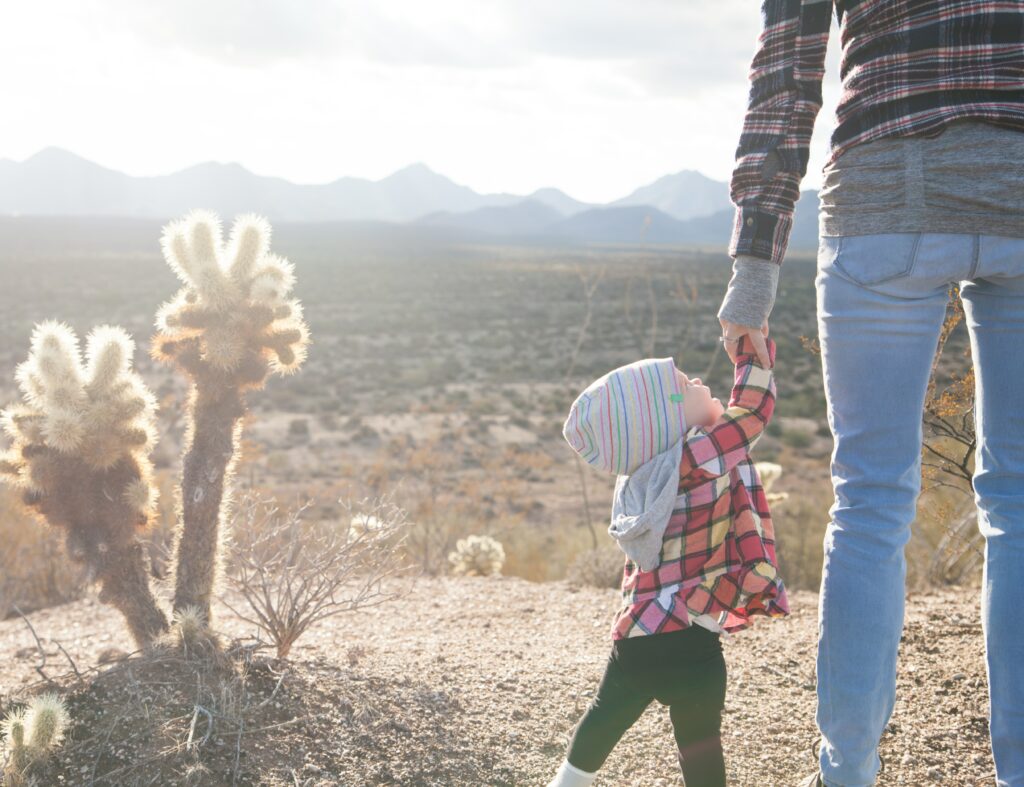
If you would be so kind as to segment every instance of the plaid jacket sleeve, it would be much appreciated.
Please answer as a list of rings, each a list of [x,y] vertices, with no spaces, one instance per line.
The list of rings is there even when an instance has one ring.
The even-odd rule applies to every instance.
[[[775,362],[775,341],[766,337],[766,344],[772,368],[764,369],[759,365],[748,335],[744,334],[738,346],[735,370],[735,380],[728,406],[718,420],[710,427],[695,430],[694,434],[684,440],[680,468],[680,488],[685,490],[728,473],[739,462],[746,458],[750,450],[760,438],[774,411],[776,392],[773,370]]]
[[[807,168],[810,142],[816,117],[822,105],[821,85],[834,0],[762,0],[762,29],[748,75],[751,82],[747,107],[730,182],[730,198],[735,207],[734,223],[728,251],[731,257],[744,254],[781,264],[788,244],[795,205],[800,196],[799,187]]]

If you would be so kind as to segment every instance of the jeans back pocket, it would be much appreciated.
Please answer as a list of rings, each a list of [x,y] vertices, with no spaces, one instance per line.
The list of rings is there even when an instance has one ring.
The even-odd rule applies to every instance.
[[[922,232],[892,232],[861,235],[837,236],[821,236],[819,248],[819,266],[830,265],[857,284],[868,286],[907,277],[913,272]]]

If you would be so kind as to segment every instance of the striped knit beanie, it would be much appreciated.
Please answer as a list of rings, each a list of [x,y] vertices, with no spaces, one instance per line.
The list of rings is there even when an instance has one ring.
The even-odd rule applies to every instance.
[[[683,398],[673,357],[642,360],[616,368],[591,383],[574,401],[563,427],[563,435],[573,449],[592,465],[609,473],[629,475],[638,467],[669,448],[686,434],[686,425],[683,408]]]

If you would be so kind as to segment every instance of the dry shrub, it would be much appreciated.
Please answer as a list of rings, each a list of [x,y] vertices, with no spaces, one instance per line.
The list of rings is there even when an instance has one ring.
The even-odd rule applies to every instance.
[[[21,504],[15,491],[5,486],[0,486],[0,620],[14,614],[14,605],[24,613],[80,598],[86,586],[86,568],[71,561],[61,540],[56,538],[53,531],[37,522]]]
[[[570,564],[566,573],[566,578],[571,584],[604,588],[620,589],[624,569],[625,555],[617,545],[612,543],[598,546],[579,553]]]
[[[448,554],[457,539],[469,533],[477,525],[477,521],[467,519],[457,511],[441,509],[433,509],[429,502],[420,500],[413,510],[415,516],[408,530],[406,539],[403,543],[402,550],[409,560],[414,561],[422,573],[429,576],[438,576],[447,573],[449,567]]]
[[[276,645],[278,658],[286,658],[296,640],[312,626],[332,616],[375,605],[400,596],[404,591],[381,587],[387,576],[399,575],[414,567],[403,562],[402,549],[408,526],[405,512],[386,497],[366,498],[354,503],[344,498],[339,499],[345,513],[341,522],[307,522],[301,517],[309,504],[282,513],[273,499],[266,500],[250,492],[243,497],[233,528],[235,536],[230,549],[231,566],[227,578],[246,602],[244,608],[229,599],[222,600],[241,619],[257,626]],[[357,521],[364,524],[372,517],[373,527],[354,525]]]
[[[820,585],[823,556],[823,538],[829,519],[828,510],[832,500],[831,483],[827,482],[816,488],[809,487],[799,494],[791,494],[784,504],[771,508],[772,520],[775,531],[779,569],[787,588],[817,590]]]
[[[907,549],[908,573],[908,584],[916,588],[980,581],[984,557],[984,541],[978,526],[978,512],[973,498],[959,490],[932,488],[922,495],[913,535]]]

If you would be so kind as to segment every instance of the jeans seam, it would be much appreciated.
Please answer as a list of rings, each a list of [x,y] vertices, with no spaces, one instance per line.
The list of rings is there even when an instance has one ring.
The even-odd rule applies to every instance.
[[[980,255],[979,251],[980,243],[980,235],[976,233],[973,237],[973,258],[970,270],[966,278],[972,281],[976,274],[979,262]]]
[[[831,592],[825,592],[822,598],[823,603],[822,614],[822,638],[826,640],[828,639],[829,628],[825,622],[829,619],[828,612]],[[833,697],[831,687],[827,692],[826,708],[828,715],[827,723],[830,727],[834,719]],[[830,650],[826,642],[824,663],[825,661],[826,682],[830,682],[832,678],[832,670]],[[819,752],[819,761],[821,758],[821,752]]]
[[[914,243],[912,248],[910,264],[903,277],[909,277],[915,272],[921,241],[924,234],[923,232],[917,232],[915,235]]]

